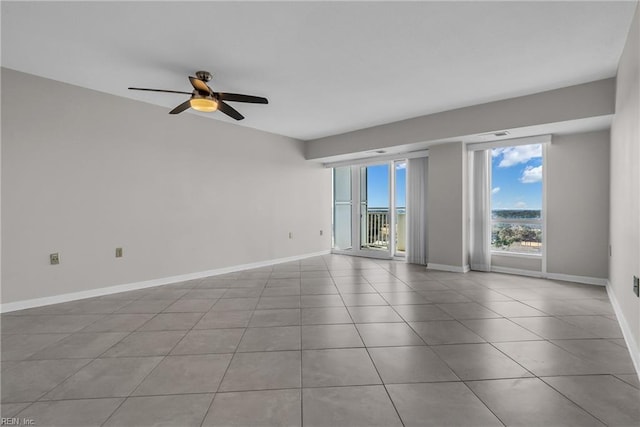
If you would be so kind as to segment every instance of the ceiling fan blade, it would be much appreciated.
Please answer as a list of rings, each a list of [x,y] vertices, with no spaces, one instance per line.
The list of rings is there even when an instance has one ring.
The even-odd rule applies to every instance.
[[[244,115],[243,117],[239,112],[229,105],[222,101],[218,101],[218,110],[231,117],[237,120],[241,120],[244,119]]]
[[[130,87],[127,89],[131,90],[148,91],[159,92],[174,93],[191,95],[191,92],[178,91],[168,90],[156,89],[140,88]]]
[[[262,97],[248,95],[232,93],[218,93],[218,98],[225,101],[240,102],[251,103],[264,104],[268,104],[268,100],[266,98]]]
[[[189,79],[193,87],[200,93],[206,95],[212,94],[211,90],[205,82],[195,77],[189,75]]]
[[[188,100],[183,103],[179,105],[169,112],[169,114],[178,114],[190,108],[190,100]]]

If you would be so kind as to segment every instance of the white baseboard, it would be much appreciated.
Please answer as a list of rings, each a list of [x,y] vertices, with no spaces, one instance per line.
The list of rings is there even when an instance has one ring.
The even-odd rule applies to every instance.
[[[606,286],[607,279],[563,274],[559,273],[544,273],[537,271],[504,267],[496,266],[492,266],[490,271],[499,273],[512,274],[547,279],[564,281],[583,284],[602,286]]]
[[[615,292],[611,289],[611,285],[607,280],[606,290],[622,331],[623,335],[625,341],[637,374],[640,378],[640,350],[634,338],[628,323],[619,304]]]
[[[540,271],[536,271],[521,269],[497,266],[491,266],[491,272],[510,274],[539,278],[544,277]]]
[[[442,271],[462,273],[466,273],[466,272],[470,271],[469,265],[461,266],[448,265],[442,264],[428,263],[427,265],[427,269]]]
[[[94,289],[51,296],[47,297],[32,299],[0,304],[0,313],[4,313],[31,308],[89,298],[158,286],[229,273],[263,267],[315,257],[330,254],[330,250],[318,252],[245,264],[204,271],[149,280]]]
[[[556,273],[547,273],[545,277],[548,279],[565,281],[585,284],[602,286],[606,286],[608,280],[604,278],[596,278],[592,277],[571,275]]]
[[[363,251],[361,252],[357,250],[344,250],[334,249],[330,251],[331,254],[344,255],[355,257],[368,258],[372,259],[387,260],[392,260],[395,258],[390,256],[387,252],[383,252],[382,254],[378,254],[372,251]]]

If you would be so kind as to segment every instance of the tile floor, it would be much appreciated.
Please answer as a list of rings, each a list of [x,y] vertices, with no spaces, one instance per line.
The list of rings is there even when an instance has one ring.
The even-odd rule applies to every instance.
[[[457,274],[433,271],[403,263],[330,255],[271,267],[21,311],[2,315],[2,416],[31,420],[38,426],[269,426],[273,425],[338,426],[410,425],[455,426],[589,426],[593,425],[640,426],[640,385],[604,288],[490,273]]]

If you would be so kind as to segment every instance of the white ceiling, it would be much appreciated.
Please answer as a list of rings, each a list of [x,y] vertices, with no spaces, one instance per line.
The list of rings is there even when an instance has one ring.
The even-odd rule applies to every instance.
[[[2,2],[2,66],[104,92],[171,108],[186,100],[185,95],[127,91],[128,86],[191,91],[187,76],[201,69],[214,73],[213,90],[267,96],[270,105],[233,104],[246,118],[241,125],[307,140],[455,108],[558,88],[614,76],[636,4],[636,0],[591,2],[261,2]],[[233,121],[220,113],[208,114],[213,119]],[[179,120],[179,116],[165,115],[157,120]]]

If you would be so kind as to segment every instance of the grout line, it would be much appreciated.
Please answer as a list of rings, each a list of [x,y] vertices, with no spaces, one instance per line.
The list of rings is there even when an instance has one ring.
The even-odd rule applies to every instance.
[[[606,421],[600,418],[582,406],[577,402],[573,400],[562,392],[554,387],[554,386],[543,379],[545,378],[535,377],[553,390],[562,396],[570,402],[575,406],[602,423],[604,426],[608,425]],[[612,376],[611,374],[607,376]]]
[[[103,425],[107,423],[113,416],[122,406],[135,392],[144,382],[167,358],[176,347],[180,344],[193,328],[200,320],[205,315],[203,314],[197,322],[193,324],[191,328],[186,331],[185,333],[162,358],[133,389],[123,400],[118,406],[109,416],[102,424]],[[157,317],[157,316],[163,312],[158,313],[138,328],[138,329],[143,327]],[[168,306],[165,309],[173,304],[173,303]]]
[[[210,411],[221,384],[233,360],[233,355],[232,355],[226,368],[225,371],[220,378],[220,381],[217,388],[215,392],[213,392],[213,396],[210,403],[209,404],[206,411],[205,410],[204,415],[200,424],[200,426],[202,426]]]
[[[386,261],[378,261],[364,262],[360,260],[348,260],[349,267],[344,267],[340,264],[336,263],[329,264],[329,260],[334,256],[323,256],[320,257],[325,267],[307,271],[328,271],[329,279],[333,282],[333,286],[338,290],[338,294],[327,294],[328,295],[338,295],[344,305],[338,307],[346,310],[352,323],[326,323],[326,325],[353,325],[357,332],[362,342],[364,347],[341,347],[338,349],[351,348],[364,348],[367,353],[390,400],[399,417],[399,413],[390,395],[377,367],[374,362],[369,349],[374,347],[366,346],[358,328],[348,307],[344,302],[343,294],[334,279],[345,277],[351,277],[352,279],[344,281],[343,285],[348,287],[355,285],[355,281],[359,282],[364,280],[363,285],[371,286],[374,291],[368,294],[374,294],[386,300],[381,294],[398,293],[396,292],[388,292],[392,286],[383,286],[389,283],[397,283],[405,285],[412,289],[405,292],[416,292],[427,299],[426,303],[417,305],[426,305],[434,307],[448,303],[434,302],[430,300],[420,292],[430,292],[427,290],[420,291],[413,288],[399,277],[411,277],[413,270],[407,269],[400,270],[390,268],[394,265]],[[301,418],[303,402],[302,390],[305,388],[324,388],[328,386],[314,387],[304,387],[302,375],[302,330],[303,326],[312,326],[310,325],[303,325],[302,318],[302,301],[304,296],[322,296],[326,294],[313,294],[302,295],[302,284],[304,279],[311,279],[316,284],[308,284],[309,288],[326,286],[321,283],[326,277],[303,277],[302,262],[297,260],[297,266],[298,270],[291,270],[287,268],[280,270],[271,266],[268,277],[262,278],[256,278],[249,276],[244,277],[241,273],[227,277],[218,276],[221,284],[229,280],[237,283],[240,281],[263,281],[256,305],[251,311],[251,315],[247,324],[243,329],[243,332],[234,351],[226,353],[205,353],[208,354],[230,354],[231,358],[221,378],[215,393],[231,393],[236,391],[220,391],[220,387],[237,353],[259,353],[275,351],[289,351],[287,350],[259,350],[247,352],[240,352],[238,349],[254,316],[261,298],[270,296],[264,295],[270,280],[299,281],[300,292],[296,295],[274,295],[270,297],[285,297],[289,296],[293,297],[297,296],[299,301],[300,307],[297,309],[300,315],[298,326],[300,333],[300,349],[295,351],[299,351],[300,355],[300,387],[288,388],[262,389],[265,390],[278,390],[283,389],[300,390]],[[136,332],[171,332],[169,331],[141,331],[140,329],[157,318],[159,314],[178,314],[183,312],[165,312],[169,307],[185,297],[190,292],[195,290],[210,289],[224,289],[223,293],[206,312],[184,312],[201,315],[193,325],[172,348],[153,368],[134,389],[132,393],[125,397],[103,397],[106,398],[122,398],[123,400],[119,406],[113,411],[107,420],[112,418],[113,414],[118,411],[121,405],[131,396],[149,376],[170,356],[190,356],[188,355],[172,355],[171,353],[184,339],[190,332],[195,330],[199,331],[225,329],[241,329],[239,328],[228,328],[194,329],[202,319],[206,315],[214,310],[215,305],[223,299],[234,298],[257,298],[248,296],[224,297],[233,289],[247,289],[247,295],[251,294],[250,289],[258,289],[253,287],[200,288],[199,286],[207,283],[205,277],[196,284],[158,313],[140,313],[143,314],[153,314],[150,318],[133,331],[121,331],[124,332],[130,332],[119,341],[111,346],[97,357],[93,358],[83,358],[90,361],[60,382],[50,390],[41,395],[35,402],[25,402],[29,404],[18,413],[19,414],[25,411],[52,390],[67,382],[68,379],[94,361],[100,358],[105,359],[104,354],[118,344]],[[136,313],[116,313],[121,310],[137,301],[147,301],[164,300],[167,298],[151,299],[144,298],[154,291],[145,289],[146,292],[141,293],[136,299],[133,299],[122,305],[112,312],[108,313],[72,313],[50,314],[38,314],[14,315],[11,317],[46,316],[83,315],[103,315],[90,323],[84,326],[81,330],[72,332],[64,332],[69,336],[74,334],[118,332],[119,331],[105,331],[101,332],[83,331],[85,329],[101,320],[113,315],[117,315],[138,314]],[[548,342],[567,353],[579,358],[584,359],[583,357],[570,351],[566,350],[553,341],[586,340],[595,341],[595,340],[611,342],[610,340],[616,338],[607,338],[596,337],[592,338],[571,338],[547,339],[543,338],[533,341],[512,340],[503,342]],[[431,349],[433,346],[428,344],[424,338],[413,329],[410,323],[422,323],[420,322],[409,322],[404,319],[397,310],[399,306],[414,306],[417,304],[389,304],[384,306],[368,306],[371,307],[390,307],[402,319],[400,322],[390,322],[394,324],[403,323],[411,329],[434,354],[448,366],[448,364],[441,358],[439,354]],[[464,294],[465,289],[450,288],[446,283],[449,277],[453,277],[449,273],[445,279],[437,275],[438,280],[433,280],[449,288],[440,292],[452,292],[461,295],[475,303],[491,311],[488,300],[479,300],[475,298],[469,297]],[[579,316],[587,316],[607,318],[604,314],[600,313],[592,314],[581,314],[569,315],[547,314],[543,316],[524,316],[527,317],[546,317],[555,319],[577,328],[589,332],[587,328],[581,327],[568,322],[560,317]],[[506,357],[533,375],[532,379],[539,379],[555,390],[555,389],[546,382],[543,377],[535,375],[518,362],[495,346],[496,342],[487,341],[487,343]],[[472,380],[462,381],[431,381],[422,383],[457,382],[463,382],[470,389],[467,383],[471,383],[475,381],[496,381],[505,379],[504,377],[499,379]],[[501,288],[495,289],[488,287],[482,283],[477,283],[488,291],[503,294],[498,290],[509,289],[531,289],[527,287]],[[612,374],[586,374],[582,375],[554,375],[567,377],[574,376],[612,376],[624,384],[628,383]],[[353,276],[333,276],[332,271],[339,272],[351,269]],[[592,300],[599,298],[585,297],[573,298],[558,299],[558,301]],[[137,358],[158,357],[163,355],[150,355],[146,356],[116,356],[113,358]],[[512,319],[515,317],[505,317],[501,316],[496,319],[506,319],[528,331],[528,329],[521,326]],[[526,302],[504,295],[510,299],[510,302],[517,302],[532,307]],[[215,400],[215,394],[214,395],[202,421],[203,423]],[[455,321],[461,324],[466,328],[469,329],[462,321],[474,319],[459,319],[455,318],[448,321]],[[378,386],[381,384],[362,385],[330,386],[331,387]],[[386,279],[381,279],[382,275],[378,275],[376,271],[385,270],[389,275],[385,275]],[[278,327],[289,326],[291,325],[276,325],[272,326],[251,326],[251,328]],[[395,345],[391,347],[424,347],[421,345]],[[293,275],[297,277],[291,278],[273,278],[274,272],[278,276],[284,276]],[[66,337],[39,350],[36,353],[57,344],[66,338]],[[176,393],[171,395],[211,394],[212,392],[205,393]],[[44,360],[74,360],[74,358],[61,358],[59,359],[41,359]],[[282,310],[278,308],[266,308],[259,311]],[[366,322],[364,324],[391,323],[389,322]],[[588,413],[588,411],[576,403],[571,401],[577,406]],[[58,332],[45,333],[37,332],[34,334],[54,334]],[[465,345],[468,343],[455,343],[450,345]],[[542,294],[541,301],[555,298],[545,298]],[[286,288],[285,286],[279,287],[271,287],[271,289]],[[321,307],[307,307],[310,308],[331,308],[323,306]],[[116,301],[122,301],[118,299],[114,299],[114,304],[117,305]],[[19,361],[32,361],[27,358]],[[168,396],[166,395],[147,395],[150,396]],[[76,399],[57,399],[60,400],[78,400]],[[21,332],[7,335],[23,334]],[[378,289],[387,290],[381,293]],[[324,323],[316,324],[311,325],[324,325]],[[326,349],[335,349],[335,347],[330,347]],[[223,313],[227,310],[223,310],[218,313]],[[245,391],[258,391],[256,390],[242,390]],[[373,280],[374,285],[368,280]],[[8,317],[14,313],[8,313]],[[390,347],[388,346],[382,346],[380,348]],[[458,375],[454,373],[458,379],[460,379]],[[314,350],[325,350],[323,349],[311,349]],[[183,329],[175,332],[185,331]],[[353,306],[356,307],[366,307],[364,306]],[[296,271],[300,273],[296,276]],[[531,332],[537,335],[533,330]],[[618,345],[613,342],[612,345]],[[568,399],[568,398],[558,391],[562,395]]]
[[[352,316],[348,308],[347,311],[353,323],[355,329],[362,343],[371,363],[375,370],[388,398],[392,405],[398,418],[403,426],[405,426],[405,424],[388,390],[376,365],[362,336],[360,331],[357,327],[355,321]],[[341,299],[344,301],[341,293],[340,295]]]
[[[465,381],[462,381],[462,385],[463,383],[471,393],[477,398],[479,402],[483,404],[486,409],[501,423],[504,425],[502,426],[507,426],[507,424],[483,401]]]
[[[89,360],[81,366],[76,370],[72,372],[68,375],[62,380],[54,386],[50,388],[43,393],[38,396],[34,401],[30,402],[31,404],[42,401],[41,399],[66,381],[93,361],[89,358],[85,358],[83,359],[75,359],[78,360]],[[23,360],[26,361],[32,361],[30,360]],[[27,403],[25,402],[18,402],[21,403]],[[35,359],[33,362],[37,362]],[[12,403],[10,402],[4,402],[7,403]],[[9,369],[14,369],[13,367]],[[43,359],[46,360],[48,359]],[[51,359],[54,360],[56,359]]]
[[[257,308],[254,307],[252,311],[246,326],[243,330],[243,332],[227,365],[224,372],[220,378],[220,380],[213,397],[210,403],[200,424],[200,427],[202,427],[212,407],[216,397],[216,395],[219,391],[222,384],[233,362],[247,330],[250,326],[251,321],[254,315]],[[269,279],[267,278],[260,294],[262,295],[267,284]],[[274,270],[272,266],[270,276]],[[260,298],[259,296],[256,306],[258,305]]]

